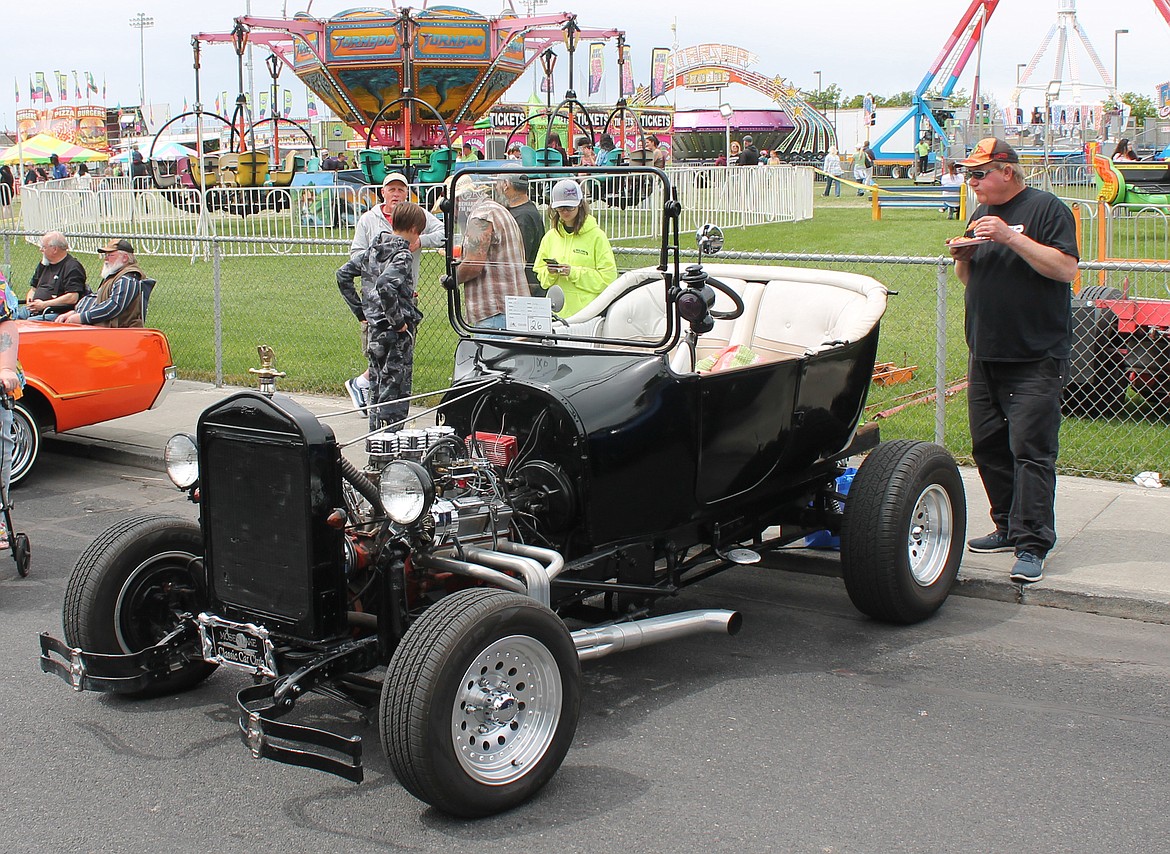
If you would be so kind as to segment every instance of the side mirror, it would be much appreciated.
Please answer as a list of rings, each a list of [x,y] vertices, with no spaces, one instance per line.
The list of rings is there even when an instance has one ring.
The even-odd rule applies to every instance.
[[[701,226],[696,233],[696,239],[701,259],[702,255],[714,255],[721,251],[724,245],[724,236],[722,230],[716,225],[708,223]]]
[[[545,294],[550,301],[553,314],[557,314],[563,309],[565,302],[565,295],[561,285],[553,285]]]

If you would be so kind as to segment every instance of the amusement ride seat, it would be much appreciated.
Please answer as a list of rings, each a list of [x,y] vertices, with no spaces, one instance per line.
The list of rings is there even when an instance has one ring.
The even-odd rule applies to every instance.
[[[262,186],[268,177],[269,167],[269,158],[266,152],[255,150],[243,151],[238,155],[237,178],[238,185],[242,187],[255,187]]]
[[[368,148],[359,150],[357,157],[361,171],[368,184],[379,185],[385,179],[387,172],[383,151]]]
[[[418,169],[417,182],[431,184],[440,183],[446,180],[455,161],[455,152],[452,148],[444,147],[431,153],[428,167]]]

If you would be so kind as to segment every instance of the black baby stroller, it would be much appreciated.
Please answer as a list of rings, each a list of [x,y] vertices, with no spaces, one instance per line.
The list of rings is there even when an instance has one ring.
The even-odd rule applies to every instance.
[[[31,548],[29,539],[26,533],[15,531],[11,513],[11,502],[8,495],[8,483],[0,484],[0,512],[3,518],[4,527],[7,532],[11,552],[18,573],[22,578],[28,575],[31,556]],[[0,406],[9,411],[13,410],[14,400],[10,394],[0,394]],[[6,445],[0,445],[6,449]]]

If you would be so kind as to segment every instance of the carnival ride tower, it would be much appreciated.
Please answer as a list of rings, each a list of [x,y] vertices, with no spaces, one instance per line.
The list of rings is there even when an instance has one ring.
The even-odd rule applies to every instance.
[[[1058,0],[1057,20],[1048,31],[1036,52],[1026,67],[1012,93],[1010,101],[1013,108],[1018,108],[1021,94],[1027,91],[1038,92],[1041,100],[1053,92],[1053,84],[1058,83],[1062,93],[1062,99],[1074,103],[1082,103],[1085,89],[1094,94],[1088,101],[1105,100],[1111,96],[1114,101],[1119,100],[1115,81],[1100,59],[1076,15],[1076,0]],[[1078,44],[1084,51],[1102,82],[1094,83],[1082,81]],[[1030,83],[1053,44],[1057,49],[1051,75],[1040,77],[1038,82]]]

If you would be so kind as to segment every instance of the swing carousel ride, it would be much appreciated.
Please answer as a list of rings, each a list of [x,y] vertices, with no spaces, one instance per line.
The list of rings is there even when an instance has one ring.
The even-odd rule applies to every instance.
[[[334,114],[366,140],[367,149],[361,153],[367,179],[379,172],[372,162],[376,155],[382,169],[395,165],[391,153],[410,163],[413,151],[431,155],[434,148],[449,150],[452,137],[472,128],[541,55],[562,42],[572,53],[580,39],[599,41],[624,38],[620,30],[581,27],[572,13],[522,17],[510,13],[491,18],[463,8],[443,6],[426,9],[354,9],[323,20],[302,13],[292,18],[239,17],[230,32],[195,34],[196,109],[171,120],[212,118],[222,122],[230,137],[228,151],[189,165],[195,186],[255,187],[265,185],[285,186],[304,164],[292,153],[282,160],[277,151],[272,154],[283,168],[269,172],[269,154],[255,146],[255,131],[260,122],[250,124],[243,84],[243,57],[249,45],[271,50],[268,62],[274,81],[281,69],[290,69]],[[231,118],[204,111],[200,105],[199,72],[201,46],[227,43],[234,47],[240,67],[240,92]],[[295,123],[281,116],[262,121]]]

